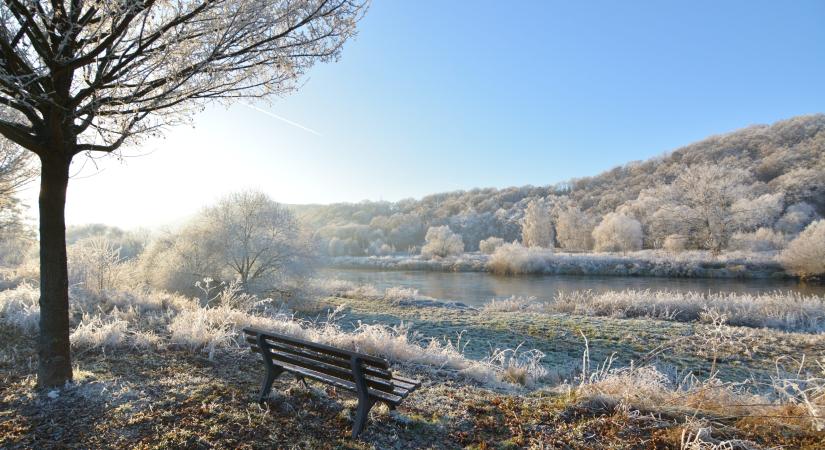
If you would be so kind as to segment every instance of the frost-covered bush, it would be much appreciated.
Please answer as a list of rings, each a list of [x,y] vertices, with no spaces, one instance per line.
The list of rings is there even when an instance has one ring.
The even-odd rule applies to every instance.
[[[794,235],[799,233],[809,224],[818,218],[816,211],[813,206],[805,202],[801,202],[789,206],[785,212],[774,225],[776,229],[784,233]]]
[[[127,336],[126,334],[128,323],[124,320],[115,318],[113,319],[105,319],[100,316],[85,315],[79,324],[72,332],[70,336],[70,340],[72,345],[78,348],[95,348],[106,349],[115,348],[125,345]]]
[[[688,240],[685,236],[677,234],[673,234],[666,237],[663,243],[663,248],[668,251],[672,253],[676,253],[684,251],[686,249]]]
[[[479,242],[479,249],[482,253],[487,254],[494,254],[495,250],[505,243],[504,239],[497,237],[490,237]]]
[[[529,247],[554,248],[554,230],[551,216],[548,208],[546,204],[543,200],[533,200],[527,206],[524,215],[522,226],[522,242],[524,246]]]
[[[67,247],[69,278],[70,284],[80,284],[88,291],[98,294],[129,283],[133,280],[134,269],[133,265],[123,260],[120,255],[120,249],[104,237],[96,236],[83,239]]]
[[[595,247],[596,251],[623,252],[638,250],[642,248],[643,233],[640,222],[634,219],[619,213],[610,213],[605,216],[601,222],[593,231],[593,236],[595,243]]]
[[[792,274],[805,278],[815,277],[825,275],[825,218],[809,224],[798,236],[789,243],[787,247],[780,255],[779,259],[783,266]]]
[[[39,289],[27,283],[23,283],[12,289],[8,289],[0,291],[0,322],[12,326],[16,327],[28,332],[33,332],[38,328],[40,314],[39,301]]]
[[[758,228],[770,227],[774,224],[784,208],[784,196],[781,192],[780,193],[765,194],[755,198],[743,198],[735,201],[731,207],[731,211],[735,225],[740,229],[745,230],[754,230]]]
[[[464,245],[461,236],[452,232],[448,226],[440,226],[436,227],[430,227],[427,232],[425,238],[425,244],[421,250],[421,254],[426,257],[445,257],[453,255],[460,255],[464,250]]]
[[[759,252],[780,250],[785,244],[785,238],[783,234],[768,228],[760,228],[753,232],[737,232],[732,235],[729,244],[729,249],[733,250]]]
[[[552,249],[544,248],[528,248],[516,242],[513,242],[499,247],[490,257],[487,264],[488,270],[496,274],[508,275],[537,273],[541,273],[546,265],[546,261],[553,253]]]

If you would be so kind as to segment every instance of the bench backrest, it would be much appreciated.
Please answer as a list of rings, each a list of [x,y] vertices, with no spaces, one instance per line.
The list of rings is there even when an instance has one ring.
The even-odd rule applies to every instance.
[[[388,362],[382,358],[364,354],[254,328],[248,327],[243,329],[247,341],[255,353],[262,353],[258,343],[260,338],[264,343],[269,357],[275,365],[280,366],[292,371],[310,371],[313,375],[317,373],[322,379],[331,378],[334,383],[337,379],[347,385],[355,383],[356,376],[353,372],[352,362],[354,358],[358,360],[360,368],[367,384],[371,388],[390,393],[395,389],[391,381],[392,377]]]

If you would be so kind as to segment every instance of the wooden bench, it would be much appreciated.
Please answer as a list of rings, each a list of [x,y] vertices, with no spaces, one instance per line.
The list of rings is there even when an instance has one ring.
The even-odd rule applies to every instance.
[[[248,327],[243,329],[246,340],[251,346],[252,352],[260,354],[266,370],[258,402],[264,402],[270,392],[274,379],[284,371],[292,373],[300,380],[313,379],[357,394],[358,400],[357,410],[352,429],[353,439],[363,431],[371,407],[378,401],[384,402],[392,410],[408,395],[420,385],[420,381],[402,377],[390,371],[388,362],[384,359],[254,328]]]

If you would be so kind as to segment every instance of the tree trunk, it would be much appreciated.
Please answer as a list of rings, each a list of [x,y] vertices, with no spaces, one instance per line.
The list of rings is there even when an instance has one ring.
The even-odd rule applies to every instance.
[[[40,228],[40,316],[38,383],[39,387],[48,387],[61,386],[72,379],[72,371],[70,355],[68,279],[65,231],[65,206],[71,158],[58,154],[41,156],[41,188],[39,198]]]

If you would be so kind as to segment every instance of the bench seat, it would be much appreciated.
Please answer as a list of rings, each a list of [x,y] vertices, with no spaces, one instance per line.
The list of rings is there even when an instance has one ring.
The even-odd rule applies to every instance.
[[[307,378],[314,380],[356,393],[359,401],[352,432],[353,437],[357,437],[363,430],[369,410],[378,401],[383,402],[393,409],[412,392],[421,385],[420,381],[398,375],[391,371],[388,363],[385,359],[323,344],[308,341],[251,327],[243,328],[246,342],[250,344],[251,351],[260,355],[263,363],[267,370],[259,397],[260,403],[266,400],[274,380],[281,372],[286,371],[292,373],[302,380]]]

